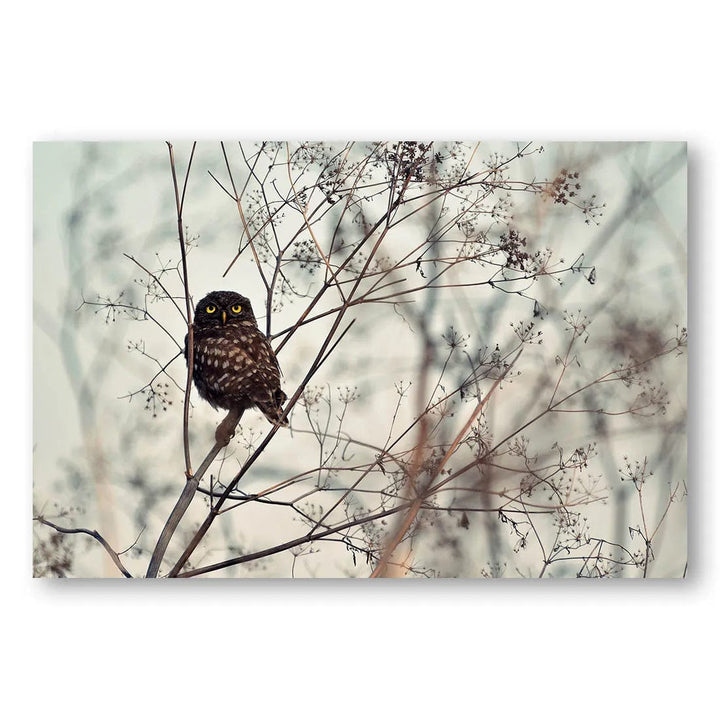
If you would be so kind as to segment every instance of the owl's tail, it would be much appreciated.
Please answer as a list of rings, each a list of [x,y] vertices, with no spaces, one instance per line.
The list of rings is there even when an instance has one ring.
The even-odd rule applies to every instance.
[[[282,404],[286,401],[287,397],[283,391],[278,388],[275,393],[272,401],[263,402],[256,402],[257,407],[273,425],[278,423],[283,427],[287,427],[289,424],[287,419],[280,420],[283,410]]]

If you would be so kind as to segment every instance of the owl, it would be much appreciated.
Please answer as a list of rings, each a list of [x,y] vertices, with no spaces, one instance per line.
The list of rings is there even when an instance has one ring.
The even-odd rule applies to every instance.
[[[233,291],[213,291],[200,300],[195,309],[193,328],[193,344],[194,348],[193,379],[200,396],[216,408],[242,411],[256,406],[272,424],[279,423],[286,397],[280,386],[280,369],[275,355],[267,338],[259,329],[249,299]],[[185,355],[187,361],[187,335],[185,341]],[[287,425],[287,419],[279,424]]]

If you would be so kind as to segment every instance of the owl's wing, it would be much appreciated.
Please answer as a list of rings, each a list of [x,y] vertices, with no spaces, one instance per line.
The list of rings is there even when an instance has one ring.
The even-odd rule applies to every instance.
[[[279,422],[283,411],[283,406],[287,397],[280,387],[280,380],[281,372],[278,361],[267,337],[263,334],[260,341],[256,347],[259,356],[258,362],[264,369],[256,384],[251,396],[256,405],[271,423]],[[284,419],[281,424],[288,427],[288,420]]]
[[[250,360],[249,367],[253,368],[252,381],[253,386],[248,395],[256,402],[266,402],[269,398],[273,398],[280,387],[280,368],[276,357],[268,339],[262,332],[258,331],[254,337],[252,342],[243,347],[243,352],[249,356]]]
[[[279,365],[277,358],[269,340],[265,335],[264,337],[265,345],[267,349],[270,360],[277,369],[278,373],[278,377],[282,376],[282,371]]]

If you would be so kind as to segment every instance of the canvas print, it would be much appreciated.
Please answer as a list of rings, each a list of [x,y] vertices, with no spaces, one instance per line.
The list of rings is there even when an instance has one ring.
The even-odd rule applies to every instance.
[[[399,141],[244,141],[40,142],[34,145],[33,576],[40,578],[545,578],[683,578],[687,570],[686,440],[687,152],[685,142]]]

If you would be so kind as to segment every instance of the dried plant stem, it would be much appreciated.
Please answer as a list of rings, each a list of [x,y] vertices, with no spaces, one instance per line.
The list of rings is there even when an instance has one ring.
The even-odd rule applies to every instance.
[[[189,438],[188,434],[190,395],[192,383],[193,365],[193,335],[191,298],[189,290],[186,245],[183,224],[183,208],[186,189],[195,149],[197,143],[193,143],[181,195],[178,186],[174,153],[172,144],[168,142],[168,146],[176,204],[177,223],[182,263],[182,274],[185,299],[187,328],[187,354],[188,368],[183,411],[183,441],[186,470],[186,476],[188,480],[192,475],[192,470],[189,447]]]
[[[385,576],[393,556],[409,529],[415,521],[419,512],[427,498],[426,493],[418,493],[416,497],[402,521],[390,540],[386,545],[381,558],[370,577],[374,578]],[[456,435],[451,445],[434,471],[431,481],[439,476],[447,463],[455,452],[502,381],[511,370],[519,358],[523,349],[521,348],[500,377],[496,379],[487,394],[479,400],[471,415],[462,428]],[[417,470],[409,481],[415,490]],[[416,445],[419,450],[424,450],[424,441],[422,440]],[[431,488],[432,493],[436,492],[440,485]],[[421,435],[425,435],[421,427]]]
[[[169,543],[181,520],[188,508],[198,488],[200,482],[205,473],[222,449],[227,446],[229,440],[243,412],[230,411],[220,425],[216,434],[216,442],[194,475],[187,478],[185,486],[173,509],[161,533],[151,558],[146,577],[151,578],[156,578]]]
[[[111,558],[116,566],[127,579],[133,577],[124,566],[120,560],[118,553],[114,551],[107,541],[97,531],[84,528],[67,528],[59,526],[51,522],[40,516],[35,516],[34,520],[59,532],[67,534],[86,534],[98,541],[103,547]]]

